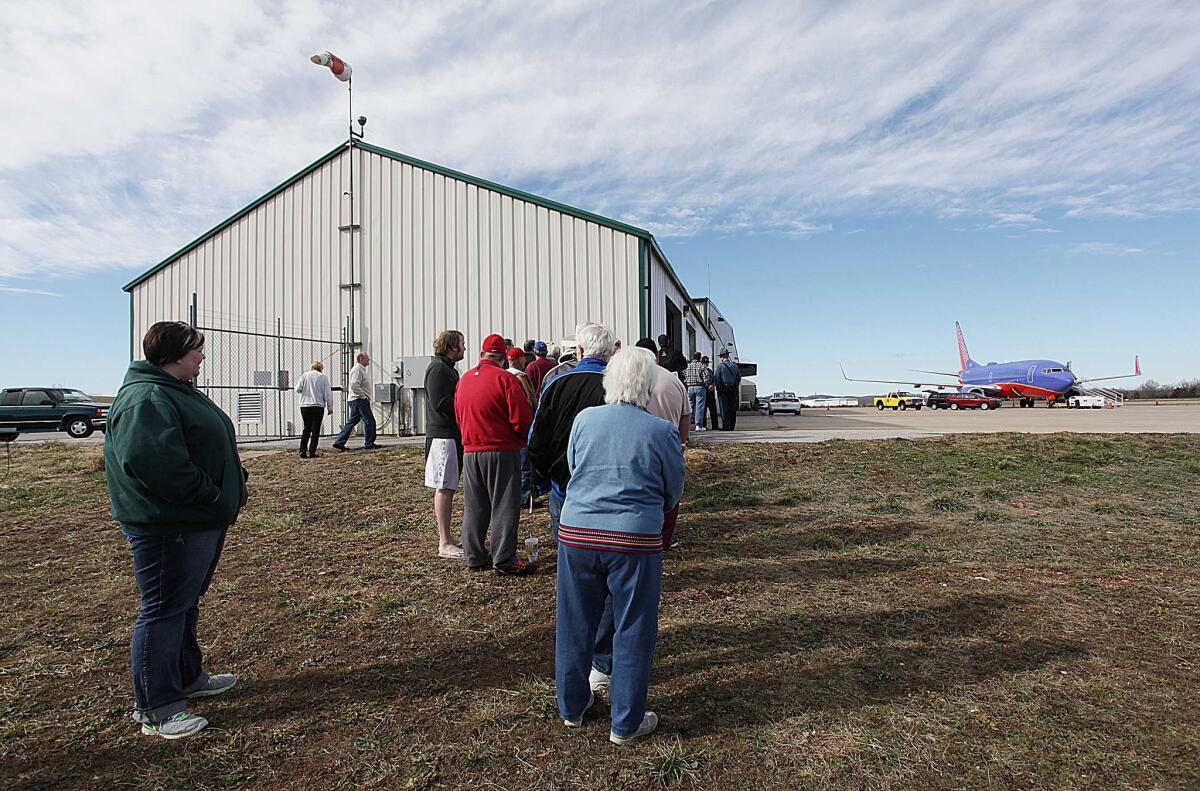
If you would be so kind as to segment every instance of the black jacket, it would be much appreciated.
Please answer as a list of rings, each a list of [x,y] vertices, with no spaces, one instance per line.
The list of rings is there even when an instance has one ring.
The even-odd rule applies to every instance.
[[[660,351],[659,358],[659,365],[674,373],[683,381],[683,374],[687,367],[687,361],[681,352],[671,347],[665,347]]]
[[[603,371],[605,364],[595,358],[585,358],[576,368],[546,381],[530,433],[528,455],[532,469],[542,480],[550,480],[559,496],[564,495],[570,474],[567,463],[567,447],[575,417],[585,408],[604,405]]]
[[[455,397],[460,375],[452,362],[445,355],[437,354],[425,372],[424,386],[426,395],[425,410],[425,430],[427,438],[455,439],[461,441],[461,434],[455,415]]]

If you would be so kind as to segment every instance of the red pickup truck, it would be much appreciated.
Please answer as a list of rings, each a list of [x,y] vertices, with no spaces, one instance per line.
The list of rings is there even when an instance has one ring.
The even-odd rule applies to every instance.
[[[931,409],[950,409],[954,410],[965,409],[979,409],[986,410],[1002,408],[1003,403],[1002,399],[970,393],[937,393],[931,395],[926,405]]]

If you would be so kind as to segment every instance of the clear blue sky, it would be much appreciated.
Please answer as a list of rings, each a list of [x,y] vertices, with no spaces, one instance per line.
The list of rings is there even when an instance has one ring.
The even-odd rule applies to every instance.
[[[93,5],[48,1],[9,9],[5,21],[10,68],[0,78],[0,219],[0,362],[4,384],[52,383],[112,394],[128,359],[128,301],[119,286],[328,150],[345,136],[345,88],[307,58],[329,48],[354,66],[356,113],[368,115],[370,141],[653,230],[694,296],[710,293],[737,329],[740,351],[761,365],[760,390],[862,392],[839,378],[839,361],[856,377],[900,378],[905,368],[955,369],[954,320],[962,321],[973,355],[982,362],[1034,356],[1060,359],[1087,376],[1124,373],[1140,353],[1147,377],[1167,382],[1200,376],[1200,333],[1194,307],[1200,295],[1200,3],[1096,4],[1034,0],[988,5],[947,0],[910,4],[776,0],[689,6],[652,0],[618,9],[611,5],[359,2],[353,16],[318,0],[271,4],[223,0],[169,7],[143,0]]]

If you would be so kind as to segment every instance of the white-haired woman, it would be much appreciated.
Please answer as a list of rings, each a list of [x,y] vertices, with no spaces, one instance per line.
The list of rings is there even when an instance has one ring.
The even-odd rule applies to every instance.
[[[300,441],[299,454],[301,458],[316,458],[322,422],[326,413],[333,415],[333,404],[332,391],[329,379],[323,372],[324,366],[321,361],[315,361],[307,372],[298,378],[295,390],[300,396],[300,407],[303,423],[303,429]]]
[[[584,409],[574,420],[566,456],[570,474],[558,537],[556,664],[557,699],[566,726],[578,727],[595,698],[589,682],[597,630],[607,597],[611,596],[614,619],[612,672],[610,681],[611,741],[621,745],[652,732],[659,722],[656,713],[646,711],[648,683],[656,644],[662,568],[662,530],[664,514],[677,504],[683,492],[685,472],[678,428],[646,411],[657,376],[655,356],[636,346],[613,357],[604,372],[605,405]]]

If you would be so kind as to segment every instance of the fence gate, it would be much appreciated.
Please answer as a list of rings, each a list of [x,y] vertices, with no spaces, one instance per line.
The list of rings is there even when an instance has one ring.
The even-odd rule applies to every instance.
[[[207,314],[198,310],[193,297],[190,322],[205,335],[205,358],[196,386],[226,412],[234,423],[239,439],[272,439],[298,436],[302,428],[299,395],[294,389],[297,379],[316,362],[321,362],[335,392],[334,414],[325,416],[321,433],[327,435],[341,425],[344,415],[344,391],[348,384],[351,350],[345,339],[345,330],[314,332],[311,328],[287,325],[278,317],[270,327],[252,319]]]

